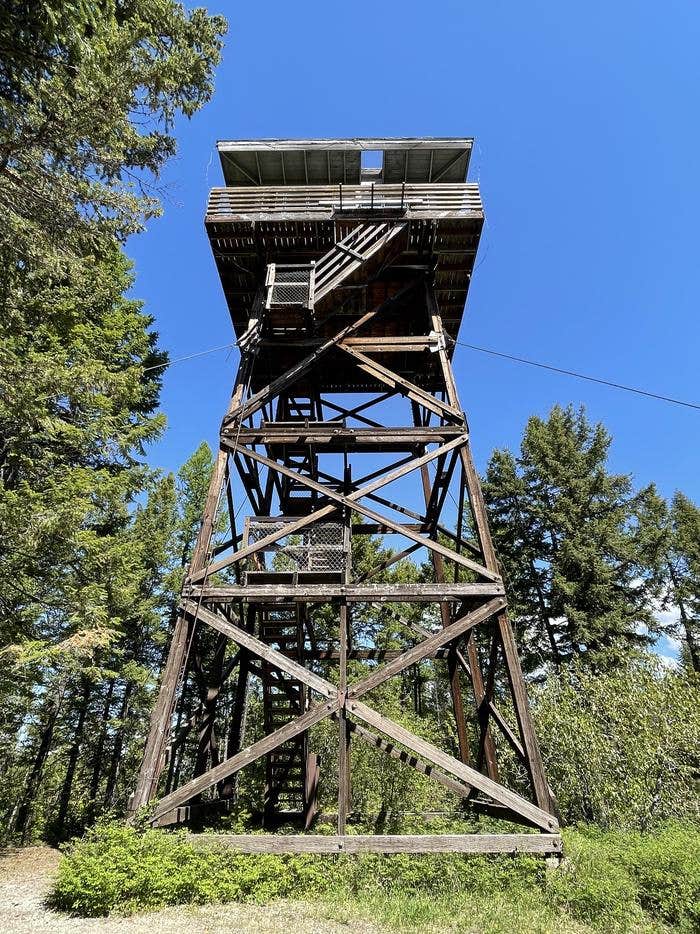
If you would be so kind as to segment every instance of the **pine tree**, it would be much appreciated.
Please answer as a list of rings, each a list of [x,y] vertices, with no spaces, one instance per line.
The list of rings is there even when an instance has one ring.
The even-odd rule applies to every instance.
[[[664,606],[678,609],[678,620],[665,630],[668,634],[682,642],[685,657],[689,665],[696,673],[700,673],[700,509],[688,498],[680,492],[675,492],[670,509],[664,507],[663,521],[664,539],[664,569],[667,574],[667,585]]]
[[[125,293],[133,284],[130,265],[122,251],[123,241],[159,210],[154,183],[174,149],[173,122],[178,114],[193,115],[211,96],[213,70],[219,58],[224,21],[198,10],[188,14],[175,0],[29,4],[11,1],[0,11],[0,639],[4,648],[0,679],[2,773],[6,779],[0,800],[10,824],[22,838],[50,827],[57,838],[97,809],[97,795],[111,802],[116,791],[124,735],[105,723],[113,715],[125,723],[142,689],[161,623],[161,558],[153,553],[159,536],[134,537],[138,499],[155,480],[139,461],[164,424],[158,408],[162,354],[149,316]],[[112,746],[110,765],[105,779],[98,758]]]
[[[528,669],[533,672],[551,662],[556,666],[577,657],[594,668],[608,668],[652,643],[656,624],[651,605],[659,586],[659,560],[652,487],[635,493],[630,476],[610,472],[607,463],[611,437],[601,424],[591,425],[583,411],[556,406],[546,420],[533,416],[526,426],[518,458],[499,450],[490,458],[484,491],[490,508],[496,541],[514,599],[515,618]]]

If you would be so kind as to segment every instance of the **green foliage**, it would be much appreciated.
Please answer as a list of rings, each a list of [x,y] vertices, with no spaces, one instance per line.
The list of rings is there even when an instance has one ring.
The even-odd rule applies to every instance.
[[[567,833],[567,861],[561,873],[552,874],[548,879],[547,891],[575,917],[587,920],[610,920],[625,929],[641,918],[642,912],[654,919],[684,931],[696,931],[700,925],[700,831],[698,825],[670,823],[650,834],[610,832],[602,832],[595,827]]]
[[[608,838],[601,835],[569,832],[566,836],[566,860],[558,872],[550,874],[547,880],[546,894],[572,917],[578,920],[604,924],[614,929],[624,928],[640,920],[642,914],[638,898],[638,891],[634,880],[626,870],[615,858],[614,844],[619,838],[613,835]]]
[[[674,496],[670,510],[662,506],[665,522],[661,524],[666,534],[665,543],[665,558],[668,570],[668,587],[665,602],[666,606],[677,606],[679,611],[678,622],[670,628],[670,634],[682,640],[689,665],[696,673],[700,673],[700,508],[678,491]]]
[[[296,893],[322,891],[331,883],[322,862],[309,857],[279,857],[263,855],[252,858],[213,847],[189,844],[183,834],[149,830],[142,833],[121,823],[99,824],[81,840],[71,843],[61,864],[52,901],[57,908],[84,915],[103,915],[116,908],[125,913],[141,909],[182,903],[199,904],[215,901],[268,900]]]
[[[546,420],[533,416],[527,423],[518,458],[506,451],[495,451],[488,466],[484,491],[490,512],[496,544],[514,601],[514,616],[527,670],[541,672],[547,663],[561,664],[578,657],[597,669],[610,668],[651,642],[644,627],[654,629],[653,600],[659,593],[660,538],[655,532],[658,522],[655,493],[652,487],[635,494],[629,476],[609,472],[607,461],[611,438],[602,424],[591,425],[582,411],[555,406]]]
[[[566,859],[561,869],[547,870],[542,860],[527,856],[511,857],[364,855],[360,857],[243,855],[202,844],[190,844],[181,834],[150,830],[143,833],[120,824],[105,824],[70,845],[61,864],[53,898],[56,907],[82,915],[99,915],[114,910],[124,913],[171,904],[237,901],[265,902],[282,897],[316,899],[326,903],[334,916],[365,914],[393,925],[437,924],[448,929],[474,930],[475,916],[483,920],[483,931],[530,930],[577,930],[579,924],[602,930],[644,930],[659,922],[691,932],[700,917],[700,831],[689,825],[669,825],[652,834],[608,833],[583,828],[565,833]]]
[[[176,0],[136,0],[127,4],[104,0],[98,4],[51,2],[39,5],[10,0],[0,19],[0,153],[0,196],[5,222],[0,229],[0,249],[24,257],[31,265],[66,269],[67,264],[84,255],[102,234],[124,236],[139,229],[143,219],[159,210],[150,183],[176,148],[171,131],[177,114],[192,115],[211,97],[213,69],[218,64],[225,21],[200,9],[188,13]]]
[[[550,676],[540,690],[533,692],[534,714],[547,772],[564,818],[569,822],[586,821],[604,828],[646,829],[670,818],[700,820],[700,788],[698,782],[698,751],[700,747],[700,711],[697,678],[665,669],[651,659],[597,676],[580,665]]]
[[[0,11],[0,561],[0,700],[5,714],[0,730],[0,751],[3,756],[2,833],[24,840],[51,831],[59,837],[115,802],[123,769],[133,768],[133,752],[127,740],[135,708],[149,700],[144,689],[161,662],[163,630],[169,607],[162,571],[175,516],[173,481],[156,477],[140,463],[147,445],[163,431],[164,417],[157,412],[164,353],[158,349],[152,318],[127,293],[134,284],[130,263],[123,253],[123,241],[159,210],[154,182],[176,147],[172,124],[179,115],[192,116],[209,98],[226,22],[201,10],[187,11],[175,0],[28,3],[11,0]]]
[[[637,883],[642,907],[650,914],[670,924],[684,926],[688,931],[700,929],[700,861],[698,857],[698,832],[680,825],[650,837],[639,835],[632,837],[627,847],[623,849],[620,858]]]

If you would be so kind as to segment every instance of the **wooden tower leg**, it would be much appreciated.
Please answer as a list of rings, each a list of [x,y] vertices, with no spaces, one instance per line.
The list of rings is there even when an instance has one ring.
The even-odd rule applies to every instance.
[[[522,742],[526,756],[526,766],[530,776],[537,805],[546,810],[554,810],[554,802],[546,780],[540,751],[528,702],[526,688],[514,635],[505,609],[496,618],[505,660],[507,674]],[[459,451],[462,462],[468,496],[485,566],[490,570],[498,572],[499,567],[488,523],[486,508],[477,471],[474,465],[468,442]],[[444,331],[440,317],[435,311],[432,316],[433,331],[439,336],[439,353],[446,389],[447,398],[454,408],[462,410],[450,361],[447,355]],[[483,722],[484,736],[488,732],[489,711],[487,707]],[[435,309],[436,305],[432,292],[428,289],[430,305]],[[479,693],[483,696],[483,681]]]
[[[165,751],[171,728],[171,720],[187,662],[188,653],[196,633],[196,621],[188,620],[180,613],[177,620],[166,663],[163,672],[156,702],[151,713],[148,734],[134,792],[129,800],[127,814],[133,815],[148,804],[155,796],[165,760]],[[228,452],[220,450],[217,455],[208,489],[202,521],[189,566],[188,578],[204,569],[210,558],[211,543],[222,493],[227,477]],[[252,363],[248,355],[244,355],[241,361],[228,412],[240,405],[245,391],[245,385]]]

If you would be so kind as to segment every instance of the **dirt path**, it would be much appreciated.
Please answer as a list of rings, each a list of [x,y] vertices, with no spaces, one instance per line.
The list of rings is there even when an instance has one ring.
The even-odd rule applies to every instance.
[[[73,918],[47,909],[43,903],[50,891],[60,856],[58,851],[47,847],[30,847],[23,849],[4,852],[0,857],[0,931],[15,934],[35,934],[40,931],[55,934],[81,934],[85,932],[128,932],[132,934],[168,934],[187,931],[195,934],[271,934],[278,931],[287,934],[347,934],[351,929],[354,934],[381,934],[385,929],[354,919],[349,925],[323,919],[322,909],[307,903],[284,900],[266,906],[244,905],[217,905],[192,908],[175,908],[124,918],[114,917],[94,919]]]

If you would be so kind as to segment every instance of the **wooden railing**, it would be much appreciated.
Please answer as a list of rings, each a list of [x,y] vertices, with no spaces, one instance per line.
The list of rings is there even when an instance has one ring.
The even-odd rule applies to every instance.
[[[294,217],[321,220],[352,212],[400,213],[408,217],[484,217],[478,186],[474,183],[418,184],[371,184],[358,185],[252,187],[254,186],[213,188],[210,193],[206,219],[211,222],[240,219],[285,219]]]

